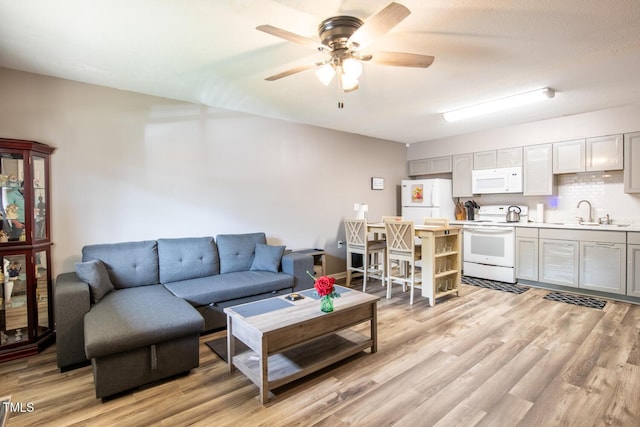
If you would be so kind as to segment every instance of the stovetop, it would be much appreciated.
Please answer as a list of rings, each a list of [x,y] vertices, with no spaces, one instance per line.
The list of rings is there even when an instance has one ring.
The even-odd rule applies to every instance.
[[[519,223],[526,223],[528,220],[528,206],[514,205],[488,205],[484,206],[481,206],[477,212],[477,216],[474,220],[458,221],[457,223],[465,226],[482,225],[502,225],[500,226],[510,225],[514,226]],[[510,206],[517,206],[520,210],[520,222],[507,222],[506,217]]]

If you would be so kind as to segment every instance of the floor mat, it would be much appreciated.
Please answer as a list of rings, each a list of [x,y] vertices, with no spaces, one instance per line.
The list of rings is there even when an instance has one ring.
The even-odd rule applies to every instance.
[[[466,276],[462,276],[461,281],[462,283],[479,287],[517,294],[521,294],[529,290],[530,288],[514,284],[507,283],[484,279]]]
[[[544,299],[561,302],[586,307],[599,309],[603,309],[606,305],[606,301],[594,298],[583,296],[558,292],[551,292],[542,298]]]

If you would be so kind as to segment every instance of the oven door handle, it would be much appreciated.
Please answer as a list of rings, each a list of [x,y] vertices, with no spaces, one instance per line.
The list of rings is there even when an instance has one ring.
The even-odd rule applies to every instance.
[[[468,228],[463,230],[473,233],[480,234],[513,234],[514,230],[508,228],[500,227],[483,227],[481,228]]]

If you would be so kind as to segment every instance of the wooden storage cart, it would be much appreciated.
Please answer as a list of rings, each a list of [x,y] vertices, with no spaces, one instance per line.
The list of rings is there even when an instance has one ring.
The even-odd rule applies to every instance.
[[[422,296],[428,298],[430,306],[435,305],[436,299],[451,294],[459,295],[459,287],[461,279],[461,234],[462,228],[458,226],[416,226],[416,235],[421,238],[422,244]]]

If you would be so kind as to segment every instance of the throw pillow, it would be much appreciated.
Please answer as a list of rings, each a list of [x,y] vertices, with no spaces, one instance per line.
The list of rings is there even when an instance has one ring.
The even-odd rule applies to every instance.
[[[250,268],[251,271],[265,271],[278,272],[280,267],[280,263],[286,246],[276,246],[259,243],[256,243],[255,256],[252,264]]]
[[[91,303],[94,304],[100,301],[105,295],[114,290],[114,287],[109,277],[106,267],[102,261],[98,260],[92,260],[85,262],[79,262],[75,264],[77,276],[83,281],[89,284],[90,287]]]

